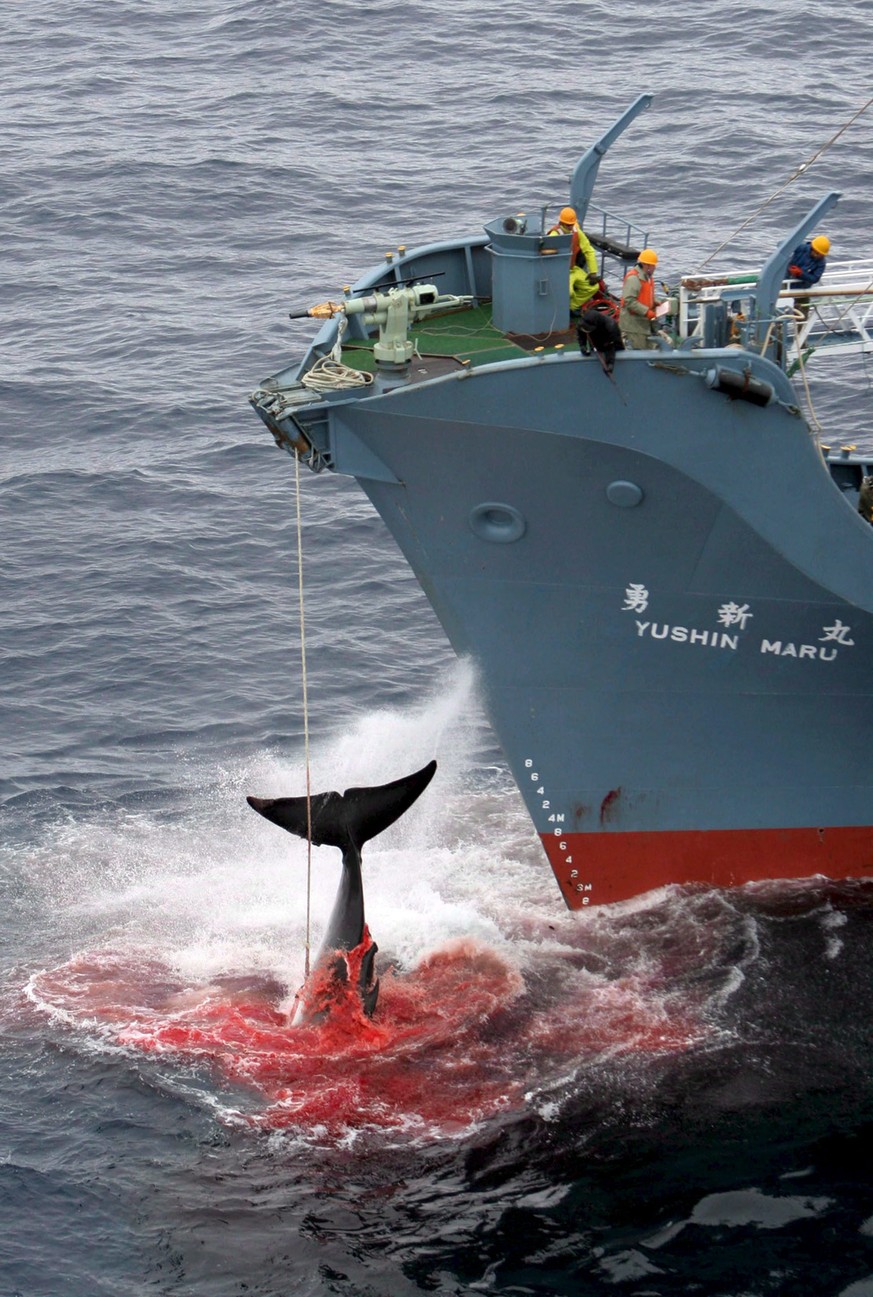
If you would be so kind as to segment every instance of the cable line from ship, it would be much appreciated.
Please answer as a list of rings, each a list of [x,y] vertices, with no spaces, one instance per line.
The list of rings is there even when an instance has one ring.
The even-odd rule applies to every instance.
[[[805,364],[803,351],[799,343],[799,335],[800,329],[805,321],[802,312],[794,310],[793,315],[795,326],[795,335],[797,343],[797,364],[803,387],[809,415],[809,423],[811,432],[816,436],[821,436],[825,431],[817,417],[814,406]]]
[[[873,103],[872,96],[842,127],[811,155],[809,159],[800,165],[783,185],[778,189],[725,240],[714,251],[698,268],[695,273],[699,274],[721,251],[729,245],[738,234],[758,218],[765,209],[797,179],[807,171],[836,141]]]
[[[307,834],[307,863],[305,953],[305,978],[309,978],[311,947],[311,885],[312,829],[308,696],[308,685],[306,657],[302,532],[302,520],[300,482],[300,456],[295,454],[295,478],[298,582],[298,597],[300,632],[302,693],[303,709]]]

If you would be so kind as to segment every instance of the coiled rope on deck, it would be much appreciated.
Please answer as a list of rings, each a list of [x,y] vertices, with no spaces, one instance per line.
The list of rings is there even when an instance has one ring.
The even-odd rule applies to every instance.
[[[301,383],[309,389],[317,392],[361,387],[372,383],[374,375],[355,370],[341,362],[334,361],[329,354],[319,358],[301,379]]]
[[[345,315],[339,315],[336,340],[330,352],[320,357],[300,379],[302,385],[315,392],[349,389],[370,385],[373,381],[373,374],[354,369],[342,362],[342,339],[347,326],[347,319]]]

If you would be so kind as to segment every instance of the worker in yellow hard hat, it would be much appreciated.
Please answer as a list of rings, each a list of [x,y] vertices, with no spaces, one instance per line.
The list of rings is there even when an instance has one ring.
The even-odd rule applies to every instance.
[[[795,248],[788,265],[788,277],[792,283],[792,287],[808,288],[818,283],[826,267],[826,258],[830,248],[830,241],[825,235],[819,235]]]
[[[650,248],[645,248],[638,255],[636,266],[629,271],[624,280],[619,318],[619,325],[626,349],[646,349],[653,335],[657,332],[657,318],[656,309],[661,303],[655,296],[654,272],[658,262],[657,253]]]
[[[788,267],[788,276],[792,290],[809,288],[819,283],[826,266],[826,256],[830,249],[830,240],[825,235],[818,235],[795,248]],[[794,308],[804,320],[808,315],[810,302],[809,297],[795,297]]]
[[[578,223],[576,210],[566,205],[560,212],[558,223],[547,231],[547,236],[568,235],[572,236],[570,263],[570,305],[571,313],[578,314],[582,308],[598,291],[600,284],[600,274],[595,250]]]

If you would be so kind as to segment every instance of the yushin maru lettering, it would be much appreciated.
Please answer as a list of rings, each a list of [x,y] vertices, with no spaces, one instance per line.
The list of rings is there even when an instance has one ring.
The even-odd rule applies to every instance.
[[[737,635],[729,635],[724,632],[703,630],[681,626],[636,621],[637,635],[641,637],[647,636],[656,640],[670,640],[676,643],[687,643],[691,645],[704,646],[735,651],[738,647],[739,640]]]

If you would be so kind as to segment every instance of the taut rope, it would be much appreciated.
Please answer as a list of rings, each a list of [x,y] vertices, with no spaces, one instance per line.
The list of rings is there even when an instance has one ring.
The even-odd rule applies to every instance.
[[[304,732],[305,776],[307,813],[307,879],[306,902],[305,967],[305,978],[309,977],[310,970],[311,888],[311,858],[312,836],[308,698],[304,602],[302,533],[300,482],[300,464],[299,455],[295,454],[295,477],[298,577],[298,587]]]
[[[697,274],[726,247],[730,244],[737,235],[755,220],[774,200],[809,168],[873,103],[872,96],[839,130],[814,152],[808,160],[800,165],[783,185],[778,189],[724,241],[716,249],[698,268]]]

